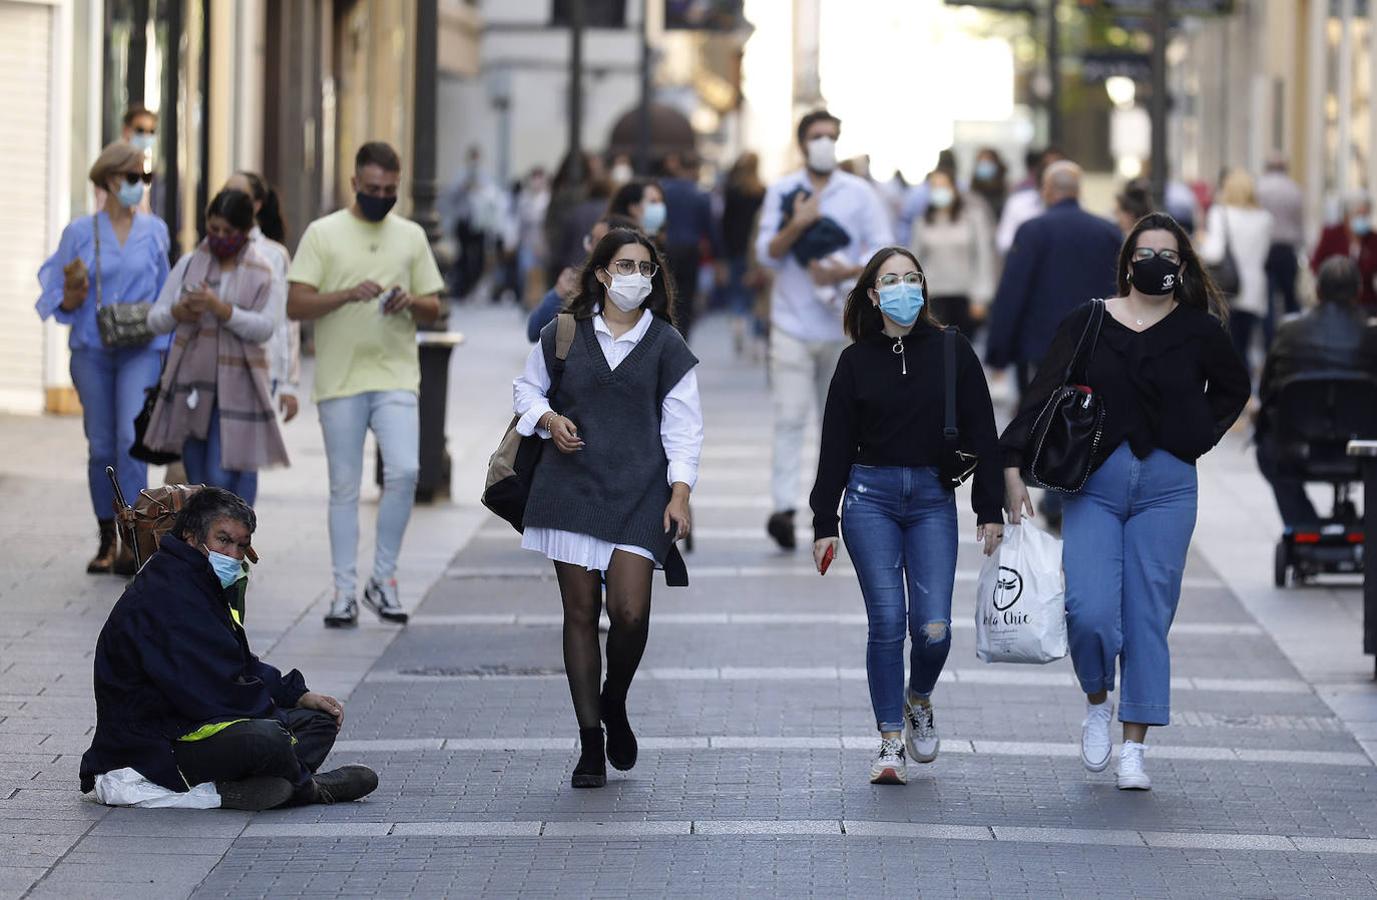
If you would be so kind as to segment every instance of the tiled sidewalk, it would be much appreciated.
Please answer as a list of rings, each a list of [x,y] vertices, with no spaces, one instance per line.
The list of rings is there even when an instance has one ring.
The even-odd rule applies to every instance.
[[[949,672],[935,695],[944,751],[934,766],[911,766],[907,788],[875,788],[865,781],[873,734],[864,674],[865,623],[853,572],[843,557],[824,580],[810,573],[806,552],[775,554],[761,534],[768,467],[768,407],[761,374],[731,361],[724,328],[709,320],[699,340],[709,443],[694,512],[700,528],[688,590],[657,588],[650,645],[630,701],[642,759],[599,792],[569,789],[576,731],[561,668],[557,590],[548,567],[503,524],[474,511],[472,500],[419,514],[408,541],[438,579],[405,632],[370,625],[344,637],[320,631],[318,601],[326,586],[322,483],[265,485],[264,523],[300,540],[278,580],[265,571],[255,584],[278,608],[258,619],[260,645],[353,694],[336,760],[376,765],[383,785],[366,803],[257,814],[105,811],[75,798],[75,756],[87,743],[90,644],[112,597],[53,600],[82,581],[55,570],[88,549],[0,559],[6,606],[26,616],[23,633],[0,621],[0,743],[8,750],[0,813],[18,849],[0,860],[0,892],[21,892],[47,871],[34,895],[359,896],[986,896],[1358,896],[1374,893],[1377,867],[1377,773],[1362,743],[1376,703],[1352,625],[1355,589],[1273,592],[1264,584],[1275,518],[1257,475],[1235,447],[1220,449],[1202,469],[1202,519],[1174,637],[1174,726],[1151,733],[1151,794],[1118,793],[1111,774],[1088,775],[1075,756],[1082,705],[1065,661],[1046,667],[988,667],[975,659],[971,623],[977,548],[963,541]],[[508,382],[525,349],[510,320],[485,310],[463,326],[476,340],[451,400],[462,468],[473,485],[504,414]],[[318,438],[311,418],[298,462]]]

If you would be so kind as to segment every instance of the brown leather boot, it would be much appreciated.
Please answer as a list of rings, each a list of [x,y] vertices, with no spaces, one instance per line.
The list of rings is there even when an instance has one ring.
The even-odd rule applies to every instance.
[[[88,564],[86,570],[90,574],[106,574],[111,573],[117,552],[117,544],[115,524],[113,519],[98,519],[100,541],[98,551]]]

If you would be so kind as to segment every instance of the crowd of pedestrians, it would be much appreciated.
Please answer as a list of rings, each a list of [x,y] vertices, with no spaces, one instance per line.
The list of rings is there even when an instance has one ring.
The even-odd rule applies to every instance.
[[[110,722],[142,700],[115,682],[140,666],[127,645],[158,578],[208,596],[245,587],[259,470],[290,464],[280,426],[299,412],[300,322],[312,323],[315,356],[313,392],[327,461],[333,591],[325,626],[356,625],[360,600],[384,621],[406,623],[396,570],[415,495],[420,445],[416,329],[442,317],[444,296],[514,295],[528,303],[529,358],[514,383],[515,433],[550,446],[529,476],[522,546],[552,561],[563,609],[563,657],[582,749],[570,783],[592,789],[638,761],[628,697],[648,638],[654,572],[688,583],[679,543],[688,539],[704,429],[691,327],[707,303],[729,310],[738,354],[765,338],[772,419],[769,540],[793,551],[809,419],[820,422],[818,463],[810,492],[814,563],[824,575],[842,540],[855,566],[870,628],[865,659],[879,743],[869,773],[875,783],[905,783],[908,763],[933,763],[941,750],[934,696],[948,653],[958,543],[956,489],[966,479],[984,553],[1036,513],[1028,488],[1049,410],[1068,389],[1104,408],[1075,485],[1046,491],[1036,512],[1063,536],[1069,654],[1087,703],[1080,756],[1094,773],[1110,766],[1115,684],[1122,725],[1118,787],[1147,790],[1146,732],[1170,722],[1169,636],[1197,511],[1195,462],[1217,444],[1249,403],[1257,370],[1263,403],[1288,374],[1329,364],[1377,373],[1369,315],[1376,307],[1377,245],[1367,196],[1346,197],[1343,216],[1324,229],[1308,263],[1318,274],[1320,308],[1295,321],[1306,233],[1300,191],[1276,158],[1260,178],[1233,168],[1204,199],[1172,189],[1160,211],[1143,181],[1123,185],[1107,218],[1082,208],[1083,171],[1055,149],[1029,151],[1020,183],[995,148],[979,149],[964,175],[950,150],[919,184],[875,182],[864,158],[839,159],[842,121],[824,109],[803,115],[793,136],[802,166],[766,185],[755,153],[742,154],[713,190],[705,189],[696,155],[671,151],[642,174],[625,158],[578,152],[505,188],[486,173],[476,147],[440,205],[456,250],[447,285],[422,227],[395,213],[404,165],[393,147],[371,141],[356,151],[348,206],[306,225],[292,255],[276,192],[259,174],[237,171],[207,205],[203,238],[170,267],[168,227],[146,210],[153,116],[131,109],[125,138],[106,147],[89,170],[98,212],[73,221],[39,274],[38,313],[71,325],[72,376],[83,405],[90,493],[100,539],[87,571],[133,574],[133,558],[116,533],[108,465],[131,496],[148,484],[133,444],[180,457],[190,481],[209,486],[204,508],[163,541],[169,558],[135,582],[98,653],[98,740],[82,776],[97,779],[119,760],[138,762]],[[229,763],[253,731],[156,758],[206,773],[246,808],[360,796],[377,783],[370,771],[314,777],[330,742],[314,733],[343,718],[339,701],[306,691],[299,674],[262,671],[229,612],[234,645],[216,678],[269,678],[266,690],[174,740],[206,740],[242,721],[276,721],[291,741],[251,772]],[[372,569],[358,592],[359,498],[367,433],[380,447],[382,486]],[[1263,415],[1257,455],[1288,525],[1316,516],[1301,485],[1276,469]],[[999,435],[986,371],[1012,369],[1019,399],[1012,423]],[[610,621],[604,658],[598,621],[605,604]]]

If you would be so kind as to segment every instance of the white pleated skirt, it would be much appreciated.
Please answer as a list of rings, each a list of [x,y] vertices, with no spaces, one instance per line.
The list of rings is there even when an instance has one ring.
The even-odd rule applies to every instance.
[[[654,560],[653,554],[644,548],[632,545],[615,544],[584,534],[561,530],[534,527],[525,529],[522,538],[522,549],[540,552],[550,560],[583,567],[590,571],[605,571],[609,568],[613,552],[619,550]]]

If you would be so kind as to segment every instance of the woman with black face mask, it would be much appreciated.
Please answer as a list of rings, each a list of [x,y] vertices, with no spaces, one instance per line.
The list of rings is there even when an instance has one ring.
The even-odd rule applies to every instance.
[[[1064,380],[1083,333],[1090,348],[1083,367],[1083,387],[1101,398],[1105,411],[1101,437],[1091,456],[1091,473],[1081,489],[1065,500],[1063,528],[1069,650],[1087,702],[1080,753],[1088,770],[1101,772],[1110,764],[1112,703],[1116,662],[1124,679],[1118,708],[1124,736],[1118,771],[1119,789],[1148,790],[1151,784],[1142,764],[1147,727],[1169,723],[1170,663],[1167,635],[1176,607],[1197,509],[1196,459],[1212,448],[1231,427],[1251,394],[1248,375],[1225,329],[1228,312],[1179,223],[1166,214],[1154,213],[1141,218],[1129,233],[1118,258],[1118,297],[1086,304],[1064,319],[1015,419],[1001,436],[1006,468],[1006,509],[1013,525],[1034,513],[1020,470],[1034,456],[1029,445],[1035,422]],[[1096,335],[1092,317],[1101,301],[1104,315]]]
[[[206,211],[206,238],[174,266],[148,318],[154,333],[176,332],[144,441],[152,449],[180,453],[190,482],[226,488],[252,505],[256,498],[258,469],[289,462],[273,408],[266,346],[284,312],[287,287],[248,237],[254,224],[254,203],[249,194],[227,189],[216,195]]]

